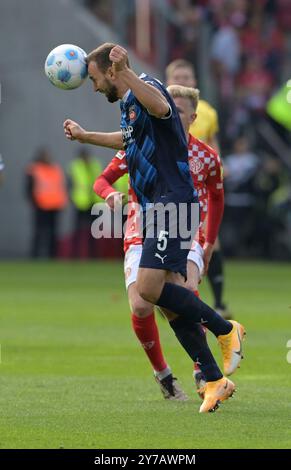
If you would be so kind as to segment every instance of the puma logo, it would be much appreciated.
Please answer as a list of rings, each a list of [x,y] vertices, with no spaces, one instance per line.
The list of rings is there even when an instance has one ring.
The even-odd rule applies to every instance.
[[[163,265],[164,263],[164,259],[168,256],[166,255],[162,257],[159,253],[155,253],[155,257],[159,258],[162,262]]]
[[[152,349],[155,344],[155,341],[149,341],[151,342],[142,343],[142,345],[145,350],[149,350]]]

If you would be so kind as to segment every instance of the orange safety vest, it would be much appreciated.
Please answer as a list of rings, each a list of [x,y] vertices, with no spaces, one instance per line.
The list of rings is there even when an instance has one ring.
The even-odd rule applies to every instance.
[[[47,164],[38,162],[31,165],[27,172],[33,177],[33,197],[36,204],[40,209],[47,210],[60,210],[64,208],[68,201],[67,191],[66,191],[64,174],[60,166],[55,164]]]

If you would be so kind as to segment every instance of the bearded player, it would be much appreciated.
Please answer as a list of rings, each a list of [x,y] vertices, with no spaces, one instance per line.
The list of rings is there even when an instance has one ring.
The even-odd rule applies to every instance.
[[[198,199],[190,173],[186,137],[175,104],[162,83],[146,74],[142,74],[138,77],[130,67],[127,51],[120,45],[105,43],[90,53],[86,59],[88,66],[89,77],[93,83],[94,90],[105,94],[110,103],[120,100],[121,119],[119,132],[88,132],[76,122],[68,118],[64,123],[64,132],[68,139],[100,146],[120,149],[125,147],[130,180],[143,210],[145,228],[141,259],[138,270],[137,285],[138,293],[143,299],[171,312],[174,317],[168,321],[178,340],[193,361],[198,361],[207,380],[204,400],[200,408],[201,413],[215,411],[221,401],[227,400],[233,393],[235,385],[222,374],[201,329],[204,324],[218,339],[223,357],[224,374],[230,375],[237,369],[242,358],[241,340],[244,334],[244,327],[238,323],[225,320],[206,304],[199,299],[188,289],[172,282],[173,277],[187,279],[187,253],[185,245],[192,240],[194,225],[198,219],[193,214],[196,210]],[[167,209],[167,218],[159,216]]]
[[[196,89],[179,86],[169,86],[168,90],[176,105],[186,134],[188,138],[188,153],[191,175],[198,194],[201,213],[201,221],[199,231],[188,256],[187,271],[187,287],[198,295],[198,286],[205,267],[207,268],[223,214],[224,198],[222,175],[222,167],[219,157],[213,149],[189,134],[189,127],[196,118],[196,110],[200,92]],[[128,219],[124,241],[125,260],[124,265],[125,280],[131,312],[132,323],[133,329],[152,365],[156,379],[160,386],[165,398],[180,400],[185,399],[185,395],[172,375],[171,370],[163,354],[157,326],[154,315],[154,305],[144,301],[138,294],[136,287],[137,274],[142,248],[142,237],[139,230],[138,222],[137,201],[135,193],[129,184],[129,196]],[[93,188],[97,194],[105,199],[111,210],[120,200],[122,194],[116,191],[112,186],[118,178],[122,177],[127,171],[126,155],[124,151],[119,151],[96,181]],[[203,397],[205,385],[205,380],[199,366],[195,365],[194,376],[199,395]],[[202,229],[207,213],[209,214],[206,232]]]

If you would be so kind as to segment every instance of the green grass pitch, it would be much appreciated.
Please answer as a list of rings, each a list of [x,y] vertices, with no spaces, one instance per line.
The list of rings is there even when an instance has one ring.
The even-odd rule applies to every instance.
[[[0,339],[1,345],[0,448],[90,448],[94,449],[171,448],[291,448],[291,365],[287,361],[287,342],[291,337],[291,265],[270,263],[228,263],[226,267],[227,301],[236,315],[246,326],[245,358],[241,368],[233,377],[238,389],[234,399],[227,401],[215,414],[199,415],[200,402],[193,389],[191,363],[165,321],[159,319],[162,341],[168,362],[192,401],[185,403],[165,402],[152,377],[151,369],[131,330],[128,304],[124,289],[122,263],[37,263],[1,262],[0,267]],[[210,303],[211,299],[206,280],[200,290],[203,298]],[[216,357],[221,356],[213,337],[211,341]]]

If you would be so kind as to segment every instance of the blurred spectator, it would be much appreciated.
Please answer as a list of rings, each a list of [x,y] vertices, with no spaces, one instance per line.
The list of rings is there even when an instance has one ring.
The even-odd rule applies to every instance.
[[[291,11],[290,0],[276,0],[276,5],[277,9],[276,14],[277,12],[277,19],[279,28],[285,30],[283,31],[289,32],[291,29]]]
[[[91,210],[93,205],[97,202],[104,201],[96,195],[93,190],[93,185],[97,176],[101,174],[102,170],[102,165],[99,160],[91,156],[86,148],[81,147],[77,156],[71,163],[69,169],[70,191],[70,195],[74,208],[74,233],[72,242],[72,256],[76,258],[86,256],[92,257],[96,256],[96,241],[91,235],[91,227],[92,221]]]
[[[273,76],[274,78],[279,76],[284,50],[284,38],[276,23],[262,14],[262,13],[253,15],[250,19],[248,26],[241,32],[241,45],[243,58],[252,57],[256,57],[261,62],[262,66],[266,67]]]
[[[260,113],[264,112],[267,100],[271,92],[274,81],[272,76],[267,69],[263,67],[262,63],[258,57],[250,57],[247,61],[244,69],[238,78],[238,82],[240,99],[244,101],[246,108],[247,108],[254,112]]]
[[[172,13],[171,17],[172,19],[169,30],[168,41],[170,41],[171,45],[168,49],[168,53],[167,62],[182,57],[190,61],[194,61],[198,53],[200,37],[201,35],[201,26],[203,19],[203,10],[200,5],[195,5],[188,0],[172,0],[169,4],[172,8]]]
[[[33,234],[31,250],[31,255],[33,258],[44,257],[54,258],[57,253],[57,240],[58,216],[67,204],[67,195],[65,177],[63,172],[60,166],[52,161],[52,158],[47,149],[43,148],[38,151],[34,162],[29,165],[26,171],[26,187],[27,195],[32,205],[34,219]]]
[[[190,127],[190,133],[196,137],[202,140],[214,148],[219,152],[219,146],[217,138],[218,129],[219,129],[217,112],[208,102],[202,99],[199,99],[197,110],[197,117]],[[194,67],[189,61],[182,59],[176,59],[166,66],[166,82],[167,86],[176,84],[195,88],[197,84]]]
[[[214,70],[218,85],[220,94],[222,99],[233,97],[234,89],[234,80],[240,65],[240,46],[238,34],[225,14],[221,18],[221,23],[219,29],[213,36],[211,48],[211,57],[213,64]]]
[[[257,174],[255,187],[256,195],[255,219],[253,227],[252,245],[255,251],[256,255],[260,255],[264,258],[270,258],[274,256],[275,247],[274,246],[274,241],[277,235],[277,232],[281,229],[276,220],[276,216],[271,206],[271,197],[279,187],[281,182],[280,177],[282,169],[280,162],[275,158],[271,156],[266,156],[263,161],[260,170]]]
[[[235,141],[233,153],[225,157],[224,163],[225,179],[225,211],[224,216],[222,241],[224,242],[225,253],[232,256],[239,253],[246,248],[248,237],[251,232],[250,229],[254,219],[254,210],[256,202],[255,195],[255,182],[256,174],[259,168],[259,157],[249,149],[249,143],[246,137],[242,136]]]

